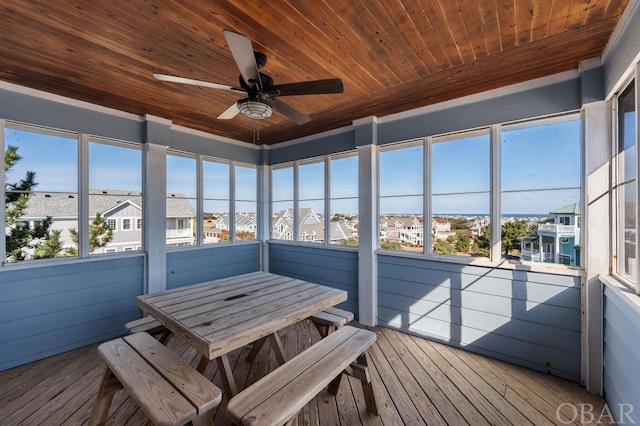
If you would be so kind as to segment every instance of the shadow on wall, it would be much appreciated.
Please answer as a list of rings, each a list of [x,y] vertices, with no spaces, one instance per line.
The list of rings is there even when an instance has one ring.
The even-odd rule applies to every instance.
[[[580,277],[557,275],[529,271],[500,269],[379,255],[379,325],[393,328],[560,377],[579,382],[581,361]]]

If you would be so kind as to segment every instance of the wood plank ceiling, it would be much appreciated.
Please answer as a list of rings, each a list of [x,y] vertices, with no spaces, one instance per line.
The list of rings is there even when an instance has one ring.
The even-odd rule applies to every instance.
[[[260,127],[260,143],[272,144],[352,124],[352,120],[374,115],[378,117],[576,68],[580,61],[600,56],[628,0],[271,0],[267,1],[159,0],[23,0],[1,2],[0,11],[0,80],[132,113],[154,115],[172,120],[176,124],[247,142],[253,142],[255,123]],[[239,115],[229,121],[215,118],[240,97],[237,93],[154,80],[151,73],[161,73],[237,86],[239,73],[221,31],[229,29],[249,36],[255,49],[266,54],[269,62],[262,71],[274,78],[275,84],[338,77],[344,81],[345,93],[288,97],[282,99],[312,118],[308,124],[298,126],[276,112],[271,118],[257,122]]]

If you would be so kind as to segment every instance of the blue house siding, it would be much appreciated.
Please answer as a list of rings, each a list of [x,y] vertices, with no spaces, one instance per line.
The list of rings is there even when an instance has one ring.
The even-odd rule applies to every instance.
[[[580,278],[576,277],[466,265],[378,254],[379,321],[381,325],[440,341],[451,345],[575,381],[580,381],[581,357]]]
[[[135,296],[142,294],[144,277],[144,256],[133,255],[123,258],[104,258],[23,269],[4,268],[0,273],[1,288],[0,295],[0,371],[97,342],[109,339],[123,334],[125,323],[139,316],[139,311],[135,304]]]
[[[640,368],[640,325],[637,320],[640,309],[639,305],[634,306],[627,300],[621,290],[605,284],[604,291],[604,339],[603,370],[604,395],[612,413],[618,422],[632,423],[629,418],[620,418],[621,411],[628,412],[631,407],[635,408],[630,416],[634,423],[640,423]]]
[[[348,292],[348,300],[337,306],[350,311],[358,318],[358,255],[356,251],[334,249],[327,247],[315,247],[304,245],[269,243],[269,272],[279,274],[313,282],[331,287],[340,289]]]
[[[260,242],[238,244],[226,244],[202,247],[192,250],[171,251],[167,253],[167,290],[193,284],[256,271],[260,270]]]

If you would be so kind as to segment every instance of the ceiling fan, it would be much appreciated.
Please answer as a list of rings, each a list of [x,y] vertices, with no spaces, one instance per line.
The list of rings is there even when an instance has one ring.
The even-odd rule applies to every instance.
[[[163,74],[152,74],[156,79],[169,82],[187,84],[242,93],[246,94],[216,118],[221,119],[233,119],[239,112],[248,118],[260,120],[270,117],[275,110],[298,124],[304,124],[310,121],[310,118],[276,97],[285,96],[342,93],[344,89],[342,80],[338,78],[282,84],[274,84],[273,79],[259,71],[266,65],[267,57],[262,53],[254,51],[250,39],[243,35],[229,30],[223,30],[223,34],[240,71],[239,81],[240,87],[231,86]]]

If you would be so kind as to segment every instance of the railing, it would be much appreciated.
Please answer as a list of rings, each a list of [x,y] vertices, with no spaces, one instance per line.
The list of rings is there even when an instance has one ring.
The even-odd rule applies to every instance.
[[[576,230],[576,226],[574,225],[550,224],[538,224],[538,231],[541,232],[564,233],[574,233]]]
[[[188,228],[186,229],[178,229],[166,230],[166,238],[168,239],[185,238],[192,237],[193,235],[193,230]]]
[[[541,253],[539,250],[521,250],[520,254],[522,259],[531,261],[538,262],[554,263],[555,259],[554,253],[544,252]]]

